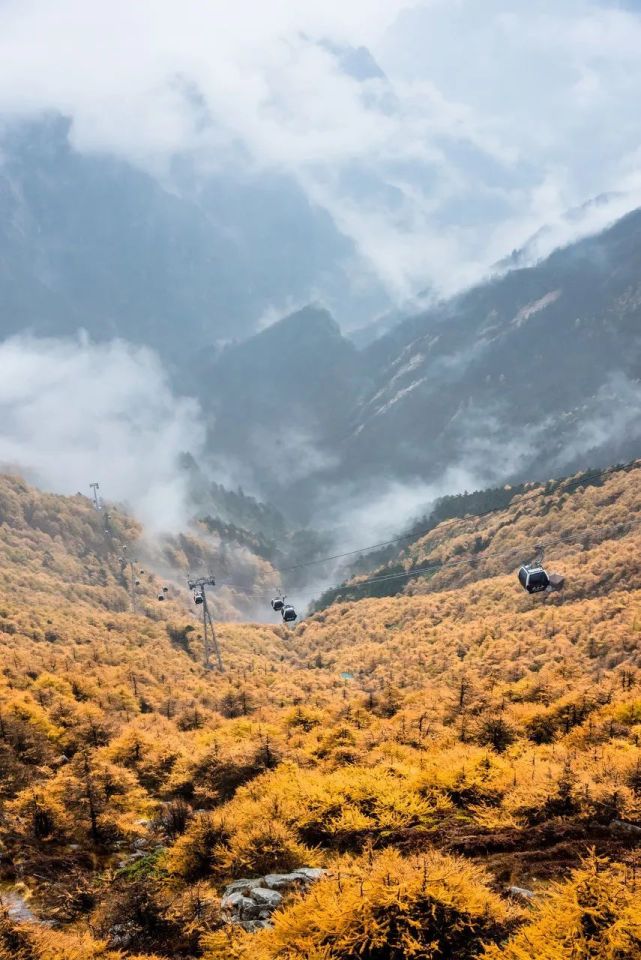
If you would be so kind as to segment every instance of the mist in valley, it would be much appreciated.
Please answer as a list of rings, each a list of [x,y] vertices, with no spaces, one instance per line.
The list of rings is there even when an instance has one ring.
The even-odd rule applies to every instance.
[[[636,454],[639,437],[637,226],[633,213],[641,199],[638,122],[633,107],[641,90],[639,14],[630,5],[573,0],[561,9],[542,0],[519,12],[502,0],[484,5],[433,2],[283,3],[269,13],[253,4],[117,4],[101,9],[36,0],[0,8],[0,412],[0,463],[48,491],[86,494],[96,479],[106,499],[132,512],[152,539],[197,532],[226,555],[225,568],[267,563],[275,586],[292,584],[303,605],[348,571],[351,557],[317,561],[397,536],[429,512],[440,497],[529,478],[537,479]],[[611,136],[594,143],[594,132],[607,121]],[[455,70],[443,52],[456,49]]]

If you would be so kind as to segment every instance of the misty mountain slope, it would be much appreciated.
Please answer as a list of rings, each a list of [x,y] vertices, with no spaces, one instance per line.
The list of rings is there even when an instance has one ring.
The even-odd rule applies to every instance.
[[[365,386],[361,360],[353,344],[343,337],[336,322],[324,308],[309,306],[279,321],[247,341],[228,348],[209,365],[206,374],[208,387],[206,412],[210,419],[210,445],[216,455],[231,455],[241,461],[256,465],[264,490],[289,486],[298,479],[326,466],[348,425],[347,417]]]
[[[641,445],[641,212],[635,211],[603,233],[562,249],[533,267],[516,269],[405,321],[364,349],[357,352],[319,308],[303,310],[205,363],[209,395],[210,447],[215,454],[233,455],[264,495],[282,504],[289,500],[308,518],[326,506],[325,492],[350,487],[375,496],[388,481],[439,483],[440,488],[484,487],[505,481],[562,474],[588,466],[632,459]]]
[[[71,335],[81,327],[99,341],[115,336],[153,347],[173,369],[197,357],[201,347],[250,332],[263,312],[275,304],[307,299],[322,281],[329,296],[343,302],[349,284],[344,265],[353,257],[353,245],[335,229],[329,217],[309,203],[292,179],[266,172],[261,178],[240,172],[205,176],[177,161],[172,183],[165,189],[158,180],[107,154],[78,154],[69,144],[69,123],[60,117],[37,122],[12,124],[0,131],[0,336],[27,331],[40,335]]]
[[[517,270],[407,321],[365,351],[365,363],[375,383],[371,393],[354,414],[354,431],[345,450],[346,472],[391,468],[396,474],[431,473],[457,461],[478,467],[494,453],[498,460],[497,476],[523,475],[523,468],[549,469],[555,466],[580,464],[593,454],[603,462],[635,453],[640,434],[637,413],[641,396],[637,381],[641,371],[641,212],[632,213],[602,234],[559,251],[533,268]]]
[[[218,295],[213,266],[223,247],[205,218],[165,191],[145,175],[111,158],[79,156],[68,145],[66,123],[53,122],[10,131],[3,139],[0,184],[3,210],[0,244],[2,271],[2,334],[26,331],[48,335],[70,334],[82,327],[99,340],[116,336],[174,351],[184,344],[185,323],[196,337],[204,335]]]
[[[253,589],[255,577],[252,562],[257,557],[264,558],[271,565],[269,569],[286,567],[301,561],[312,561],[331,552],[332,539],[327,532],[298,526],[287,510],[287,515],[272,505],[245,493],[240,485],[235,491],[212,481],[191,456],[182,457],[182,466],[188,476],[189,501],[199,529],[207,531],[218,538],[220,546],[218,559],[236,566],[233,572],[234,581],[243,580],[249,589]],[[290,571],[287,582],[291,588],[305,583],[307,570],[303,569],[297,573]],[[248,548],[248,569],[241,576],[242,560],[238,547]],[[269,591],[275,588],[279,579],[274,570],[274,575],[270,581]],[[256,606],[256,616],[262,616]]]

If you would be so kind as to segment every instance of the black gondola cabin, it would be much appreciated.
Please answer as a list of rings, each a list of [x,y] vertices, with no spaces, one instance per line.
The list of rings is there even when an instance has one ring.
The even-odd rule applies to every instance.
[[[523,564],[519,570],[518,577],[519,581],[524,589],[531,594],[545,591],[550,585],[550,581],[548,575],[543,567],[539,565],[531,565]]]
[[[282,610],[282,617],[285,622],[290,622],[296,620],[297,616],[296,612],[293,606],[289,605],[285,605]]]

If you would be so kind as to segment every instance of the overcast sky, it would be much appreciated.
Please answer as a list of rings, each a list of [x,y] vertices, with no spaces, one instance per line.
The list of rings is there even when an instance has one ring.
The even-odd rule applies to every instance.
[[[429,285],[447,293],[483,275],[489,266],[546,224],[554,228],[540,250],[599,226],[640,202],[641,3],[576,0],[370,0],[115,0],[0,0],[0,115],[14,116],[53,108],[73,117],[72,140],[79,151],[113,151],[163,178],[174,155],[191,153],[202,169],[244,166],[259,176],[264,168],[288,173],[356,244],[364,263],[399,300]],[[599,194],[617,192],[609,206],[593,208],[583,218],[563,219],[566,211]],[[361,59],[355,71],[340,50],[367,46],[381,73]]]

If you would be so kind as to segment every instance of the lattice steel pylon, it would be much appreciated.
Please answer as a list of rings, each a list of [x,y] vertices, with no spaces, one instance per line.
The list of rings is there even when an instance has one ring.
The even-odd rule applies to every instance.
[[[89,484],[93,491],[93,498],[95,509],[100,512],[101,509],[101,500],[98,493],[100,486],[99,482],[93,482]]]
[[[206,588],[215,586],[215,578],[211,575],[207,577],[195,578],[188,577],[187,581],[189,589],[193,591],[196,604],[203,606],[203,619],[204,666],[206,670],[212,669],[210,658],[209,636],[211,632],[212,645],[220,672],[224,672],[223,663],[214,625],[209,608]]]

